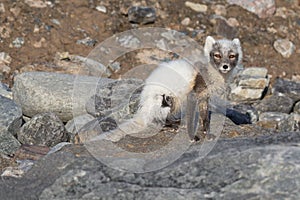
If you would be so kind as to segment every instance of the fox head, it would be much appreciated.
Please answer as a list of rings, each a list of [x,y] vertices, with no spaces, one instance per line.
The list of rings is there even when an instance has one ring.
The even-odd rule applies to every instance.
[[[215,40],[212,36],[208,36],[205,43],[204,50],[205,57],[207,58],[214,68],[218,70],[222,75],[226,75],[230,73],[234,68],[241,64],[242,60],[242,50],[240,42],[240,40],[236,38],[232,40],[225,40],[227,39],[219,40]]]

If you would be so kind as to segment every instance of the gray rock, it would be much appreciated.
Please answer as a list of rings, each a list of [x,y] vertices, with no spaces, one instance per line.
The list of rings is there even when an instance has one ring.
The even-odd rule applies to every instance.
[[[69,141],[69,137],[67,132],[62,121],[54,114],[49,112],[50,113],[44,113],[38,114],[31,118],[28,122],[23,125],[18,134],[18,139],[22,144],[39,145],[45,145],[51,147],[61,142]]]
[[[287,39],[279,39],[275,41],[273,47],[274,45],[275,50],[281,54],[284,58],[289,58],[291,56],[295,49],[295,45],[290,41]]]
[[[99,85],[113,81],[109,79],[89,76],[79,76],[63,74],[40,72],[27,72],[19,75],[15,77],[13,89],[13,95],[15,102],[21,106],[24,115],[31,117],[39,113],[50,112],[54,112],[64,123],[72,119],[76,116],[86,114],[85,107],[86,102],[91,96],[95,94],[95,88]]]
[[[229,99],[239,102],[242,101],[253,101],[258,100],[262,98],[269,85],[269,78],[267,75],[267,68],[252,67],[251,68],[247,68],[240,72],[233,83],[230,86],[230,90]]]
[[[255,107],[259,112],[278,112],[285,113],[289,114],[292,110],[293,108],[294,102],[292,99],[285,95],[271,95],[271,96],[260,101]]]
[[[296,103],[293,109],[293,112],[297,114],[300,114],[300,101]]]
[[[277,78],[274,84],[272,89],[272,93],[276,94],[281,93],[286,95],[293,99],[296,102],[300,100],[300,82],[293,81],[279,78]]]
[[[21,107],[16,104],[15,102],[10,99],[7,98],[0,95],[0,128],[2,128],[10,132],[11,134],[16,135],[22,124],[22,112]]]
[[[288,119],[289,115],[285,113],[275,112],[264,112],[259,115],[259,120],[257,124],[265,128],[267,128],[278,129],[281,125],[283,123]]]
[[[299,133],[300,129],[300,114],[295,113],[291,113],[287,119],[282,123],[280,124],[279,129],[282,131],[298,131]]]
[[[230,4],[234,4],[240,6],[245,9],[255,14],[259,17],[261,18],[265,18],[269,17],[273,15],[276,9],[275,1],[273,0],[228,0],[226,1]]]
[[[128,17],[130,22],[141,24],[145,24],[152,23],[156,20],[156,13],[155,9],[151,7],[134,6],[130,8],[129,7],[128,13]]]
[[[138,107],[138,103],[139,97],[142,87],[144,83],[142,80],[134,79],[126,79],[122,80],[118,80],[111,82],[104,86],[99,85],[96,91],[96,95],[92,96],[88,101],[86,105],[86,109],[88,113],[95,117],[107,117],[109,116],[115,119],[123,119],[131,116],[135,112]]]
[[[52,154],[41,160],[34,166],[20,179],[0,180],[0,199],[100,199],[155,199],[262,199],[299,199],[300,175],[300,150],[296,145],[300,143],[300,133],[288,133],[274,134],[252,138],[219,139],[214,148],[206,157],[202,158],[200,145],[194,145],[173,164],[160,170],[146,173],[133,173],[117,171],[106,166],[92,157],[83,146],[69,146],[64,150]],[[10,188],[19,188],[14,191]]]
[[[0,82],[0,96],[3,96],[7,98],[12,99],[12,92],[9,87],[5,84]]]
[[[9,132],[4,128],[0,126],[0,153],[2,153],[7,155],[11,155],[15,153],[21,145],[19,141]]]
[[[245,68],[241,73],[242,76],[260,77],[264,78],[267,77],[268,70],[266,69],[268,68],[256,67],[248,67],[250,68]]]

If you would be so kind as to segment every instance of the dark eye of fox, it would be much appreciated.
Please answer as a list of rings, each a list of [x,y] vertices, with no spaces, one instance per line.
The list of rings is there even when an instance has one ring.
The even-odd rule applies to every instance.
[[[232,54],[233,55],[229,55],[229,59],[232,60],[233,60],[237,57],[236,56]]]
[[[221,59],[222,57],[219,53],[215,53],[214,55],[215,59]]]

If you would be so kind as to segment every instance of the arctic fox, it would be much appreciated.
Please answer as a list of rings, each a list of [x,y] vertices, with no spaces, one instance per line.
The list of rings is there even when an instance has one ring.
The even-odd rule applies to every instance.
[[[202,93],[206,86],[198,70],[191,64],[182,59],[169,62],[161,63],[149,76],[145,81],[145,85],[141,93],[139,109],[132,119],[120,125],[114,130],[102,134],[97,137],[116,142],[118,141],[126,135],[130,135],[141,131],[152,125],[154,125],[162,128],[165,124],[169,114],[178,112],[183,104],[187,99],[188,94],[193,91],[196,93]],[[211,36],[207,36],[204,48],[204,54],[217,73],[221,74],[225,80],[229,80],[235,72],[235,68],[241,66],[242,58],[242,51],[239,39],[227,40],[228,39],[218,40],[214,40]],[[207,105],[205,104],[200,112],[200,115],[208,115]],[[206,131],[207,127],[203,127],[203,131]],[[208,120],[205,116],[203,120]],[[208,91],[205,95],[209,95]]]

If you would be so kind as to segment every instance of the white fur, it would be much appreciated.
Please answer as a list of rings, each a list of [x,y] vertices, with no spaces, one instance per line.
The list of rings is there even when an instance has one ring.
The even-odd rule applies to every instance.
[[[176,100],[179,105],[186,99],[187,95],[192,89],[197,72],[196,71],[191,64],[184,60],[178,60],[165,63],[161,63],[150,75],[145,81],[145,85],[141,94],[140,104],[140,108],[132,119],[122,124],[116,129],[112,131],[105,135],[106,139],[113,141],[118,141],[123,137],[128,134],[133,134],[138,132],[155,122],[159,122],[164,123],[167,117],[170,112],[170,107],[162,107],[163,95],[170,96],[177,99]]]

